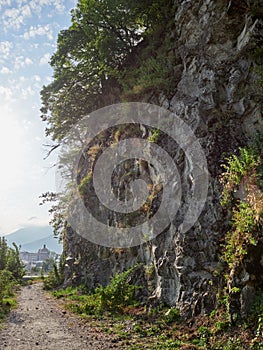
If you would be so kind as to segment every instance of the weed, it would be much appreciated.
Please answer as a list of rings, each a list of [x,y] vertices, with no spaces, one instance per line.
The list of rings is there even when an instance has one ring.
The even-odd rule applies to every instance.
[[[165,313],[164,319],[167,324],[170,324],[175,322],[179,320],[180,315],[179,310],[175,308],[172,308],[168,310],[169,311]]]

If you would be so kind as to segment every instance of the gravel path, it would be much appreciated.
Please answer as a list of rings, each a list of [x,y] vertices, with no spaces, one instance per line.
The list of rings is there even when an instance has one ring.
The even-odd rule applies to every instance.
[[[35,284],[31,286],[22,287],[18,297],[18,307],[11,312],[0,332],[0,350],[29,350],[33,349],[44,350],[83,350],[88,349],[97,350],[115,348],[121,349],[115,344],[113,344],[106,334],[100,332],[93,327],[83,323],[80,318],[72,315],[60,308],[57,302],[47,295],[42,289],[41,284]]]

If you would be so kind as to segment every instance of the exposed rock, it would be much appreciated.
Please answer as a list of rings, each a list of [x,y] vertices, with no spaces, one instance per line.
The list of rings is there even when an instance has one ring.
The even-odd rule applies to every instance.
[[[250,311],[254,301],[255,293],[255,288],[251,286],[247,285],[242,289],[241,294],[241,316],[245,319],[248,315]]]
[[[128,268],[137,262],[152,267],[151,275],[142,267],[138,279],[148,286],[145,290],[144,297],[162,301],[179,308],[183,315],[190,316],[211,311],[215,305],[215,291],[212,283],[219,283],[214,273],[222,268],[218,260],[219,241],[227,230],[228,223],[226,214],[222,209],[219,202],[220,192],[219,175],[224,154],[230,154],[237,151],[238,147],[244,145],[257,129],[263,133],[263,124],[256,84],[258,78],[253,68],[254,64],[249,52],[252,48],[262,44],[256,35],[263,21],[250,15],[249,1],[242,1],[178,0],[173,35],[176,39],[173,53],[176,61],[181,61],[175,67],[177,86],[171,99],[164,95],[159,96],[159,104],[175,113],[187,123],[195,132],[206,154],[210,179],[206,204],[200,217],[193,227],[187,233],[182,233],[177,229],[187,210],[187,204],[191,200],[189,179],[191,175],[191,169],[179,150],[174,150],[173,157],[181,172],[182,187],[184,188],[183,202],[175,221],[169,228],[155,239],[140,246],[127,249],[112,249],[98,246],[85,240],[67,228],[65,239],[66,271],[65,276],[65,284],[83,282],[91,289],[100,284],[104,285],[108,283],[111,275]],[[246,314],[251,304],[253,290],[247,284],[241,291],[241,313]]]

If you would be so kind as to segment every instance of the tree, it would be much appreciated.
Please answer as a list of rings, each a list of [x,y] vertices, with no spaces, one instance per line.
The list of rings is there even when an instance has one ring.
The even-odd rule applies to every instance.
[[[14,243],[13,242],[14,249],[9,248],[7,256],[6,266],[6,270],[10,271],[12,274],[13,278],[17,281],[21,281],[22,278],[24,274],[24,267],[21,260],[19,256],[19,251],[17,245]]]
[[[51,268],[52,270],[54,263],[55,265],[55,261],[54,257],[49,257],[51,258],[45,259],[47,260],[43,262],[42,267],[43,272],[47,273],[47,272],[51,271]]]
[[[17,246],[13,243],[14,248],[8,247],[5,237],[0,237],[0,312],[2,311],[1,308],[5,296],[10,296],[13,292],[13,286],[18,283],[20,283],[24,274],[24,268],[19,256],[19,251]]]
[[[0,237],[0,271],[5,269],[6,267],[7,258],[8,250],[8,246],[5,238],[4,237]]]
[[[44,86],[41,92],[42,104],[41,112],[43,121],[47,122],[46,134],[51,136],[53,140],[62,141],[69,129],[79,120],[93,110],[103,106],[108,101],[103,101],[103,95],[114,86],[121,87],[121,81],[119,81],[121,68],[134,49],[165,20],[172,5],[172,0],[148,0],[144,1],[134,0],[79,0],[76,8],[72,12],[72,23],[69,28],[60,32],[57,42],[57,50],[49,62],[54,70],[54,80],[50,85]]]
[[[41,94],[42,102],[41,117],[47,124],[46,133],[56,143],[49,153],[65,140],[71,127],[91,112],[106,105],[119,102],[121,93],[127,86],[140,84],[138,77],[148,81],[142,87],[157,89],[161,86],[159,76],[167,83],[166,71],[163,73],[166,62],[159,58],[155,51],[160,45],[160,33],[165,31],[166,25],[173,16],[174,0],[79,0],[77,6],[72,12],[72,23],[69,28],[60,32],[57,42],[57,49],[51,59],[50,63],[54,71],[54,79],[52,83],[43,87]],[[55,230],[55,234],[59,235],[66,225],[64,215],[68,202],[74,195],[60,197],[48,192],[42,195],[43,201],[55,201],[50,211],[53,216],[51,223]],[[139,59],[140,47],[150,46],[145,58]],[[147,66],[138,71],[141,61],[146,62]],[[61,169],[66,166],[64,160],[60,160]],[[132,61],[132,73],[130,78],[129,71]],[[133,81],[129,85],[125,79]]]

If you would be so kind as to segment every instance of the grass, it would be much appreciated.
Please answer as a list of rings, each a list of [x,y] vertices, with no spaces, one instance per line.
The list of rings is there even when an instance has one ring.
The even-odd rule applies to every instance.
[[[40,281],[39,279],[38,281],[32,280],[27,280],[22,282],[22,284],[14,284],[14,282],[10,288],[6,288],[6,291],[0,303],[0,328],[1,330],[4,321],[11,310],[17,307],[17,292],[21,286],[22,285],[24,286],[29,285],[33,283],[39,283]]]
[[[15,293],[13,293],[6,296],[4,296],[2,301],[0,305],[0,330],[2,327],[3,322],[10,311],[12,309],[16,307],[17,306],[17,302]]]
[[[53,291],[53,296],[58,299],[66,309],[81,316],[84,323],[95,328],[99,332],[103,332],[110,335],[112,343],[118,343],[118,348],[135,350],[144,349],[158,350],[165,349],[180,349],[184,350],[189,349],[234,350],[263,349],[262,328],[263,323],[256,309],[261,313],[263,309],[263,296],[259,295],[251,314],[246,322],[236,324],[235,326],[231,326],[226,312],[223,306],[220,310],[215,310],[209,315],[196,317],[194,320],[185,320],[181,319],[177,309],[163,306],[148,311],[145,306],[137,304],[121,307],[117,310],[101,310],[99,307],[100,312],[96,312],[96,303],[98,299],[94,298],[94,294],[87,294],[81,286],[74,288],[70,287],[64,290]],[[93,299],[93,308],[87,308],[87,304]]]

